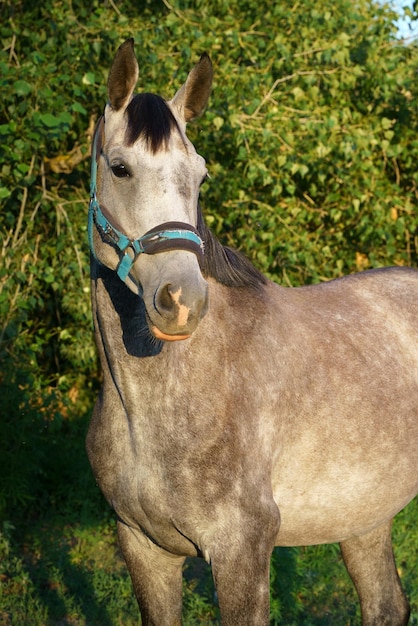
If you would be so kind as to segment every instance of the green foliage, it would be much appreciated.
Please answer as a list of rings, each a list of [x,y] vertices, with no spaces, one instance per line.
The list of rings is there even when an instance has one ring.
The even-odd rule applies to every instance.
[[[74,624],[78,626],[132,626],[138,623],[138,611],[127,571],[117,547],[115,521],[96,504],[101,516],[88,512],[79,522],[66,511],[65,518],[58,513],[21,530],[21,544],[14,541],[15,529],[6,523],[0,531],[0,625],[5,626],[57,626],[61,624]],[[271,625],[301,626],[360,626],[360,616],[356,595],[343,565],[337,545],[303,548],[281,548],[274,551],[272,562]],[[186,567],[184,586],[184,626],[215,625],[220,624],[209,566],[193,559]],[[412,602],[411,624],[418,624],[418,600],[416,592],[416,564],[418,560],[418,530],[415,523],[418,510],[418,501],[416,500],[397,516],[394,531],[395,552],[402,583]]]
[[[215,64],[214,92],[206,115],[189,129],[190,138],[207,161],[212,180],[203,188],[202,203],[208,223],[223,242],[240,248],[268,275],[286,286],[314,282],[379,265],[417,265],[418,236],[417,193],[418,122],[417,87],[418,46],[396,42],[391,8],[366,0],[344,0],[263,2],[259,0],[182,0],[109,2],[4,0],[0,5],[0,232],[1,242],[0,273],[0,519],[4,529],[0,535],[0,624],[134,624],[138,617],[127,574],[115,552],[113,522],[91,477],[84,451],[84,433],[100,379],[91,332],[86,225],[90,143],[93,126],[105,103],[107,72],[116,49],[125,38],[134,35],[140,66],[140,87],[171,97],[201,53],[208,50]],[[357,603],[334,546],[303,550],[279,550],[274,553],[272,572],[272,624],[338,624],[356,623]],[[185,581],[186,624],[218,622],[208,571]],[[415,621],[418,611],[413,572],[417,557],[411,526],[416,504],[411,504],[395,528],[403,579],[413,602]]]

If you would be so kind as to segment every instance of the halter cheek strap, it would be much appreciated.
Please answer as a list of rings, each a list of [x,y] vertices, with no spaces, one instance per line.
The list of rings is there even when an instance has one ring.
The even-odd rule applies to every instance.
[[[88,237],[90,249],[93,255],[97,259],[95,251],[93,234],[95,226],[104,242],[108,243],[116,248],[122,254],[116,271],[120,279],[124,282],[129,275],[133,265],[139,255],[143,253],[152,255],[158,253],[178,249],[192,251],[201,263],[204,252],[204,243],[197,230],[192,225],[181,222],[166,222],[150,230],[141,237],[133,240],[128,237],[114,226],[103,213],[97,198],[97,168],[104,132],[104,118],[102,115],[96,126],[93,140],[92,151],[89,212],[88,217]],[[131,276],[132,281],[138,282]]]

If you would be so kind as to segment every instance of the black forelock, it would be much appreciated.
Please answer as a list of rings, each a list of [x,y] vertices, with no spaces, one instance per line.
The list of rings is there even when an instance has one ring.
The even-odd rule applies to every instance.
[[[128,123],[126,131],[125,140],[129,146],[133,145],[139,137],[143,137],[151,151],[154,153],[158,152],[162,147],[167,145],[172,129],[178,127],[177,121],[164,99],[160,96],[149,93],[142,93],[134,96],[127,107],[126,112]]]

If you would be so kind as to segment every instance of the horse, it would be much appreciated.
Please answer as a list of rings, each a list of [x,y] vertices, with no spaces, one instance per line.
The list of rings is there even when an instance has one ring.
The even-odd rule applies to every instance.
[[[144,625],[171,626],[182,623],[182,571],[186,557],[201,557],[211,565],[223,626],[260,626],[269,624],[269,565],[273,547],[340,543],[343,560],[358,593],[364,626],[407,624],[410,611],[395,565],[391,539],[391,520],[417,494],[418,482],[418,272],[412,268],[376,268],[315,285],[288,288],[270,281],[240,252],[222,245],[205,224],[198,197],[200,186],[208,175],[205,162],[186,135],[186,125],[203,113],[211,92],[213,68],[209,55],[203,54],[171,101],[150,93],[133,94],[140,74],[131,38],[118,48],[108,78],[108,101],[94,133],[88,227],[91,252],[91,290],[95,337],[104,376],[86,439],[88,457],[98,485],[115,513],[119,542],[133,585]]]

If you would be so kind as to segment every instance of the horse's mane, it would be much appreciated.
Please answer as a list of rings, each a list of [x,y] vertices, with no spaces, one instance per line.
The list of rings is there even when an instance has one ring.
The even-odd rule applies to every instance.
[[[205,246],[205,252],[202,264],[202,271],[205,276],[213,278],[222,284],[232,287],[244,287],[259,288],[267,282],[266,278],[252,264],[245,256],[236,250],[222,245],[205,224],[200,206],[198,209],[198,219],[197,228]],[[133,97],[126,110],[128,121],[126,133],[126,142],[131,146],[141,135],[145,140],[154,154],[167,145],[173,128],[178,128],[177,121],[163,98],[157,95],[149,93],[141,93]]]
[[[244,255],[237,250],[222,245],[205,224],[200,206],[198,208],[198,218],[197,229],[204,243],[205,248],[205,252],[202,263],[202,273],[207,277],[211,277],[224,285],[232,287],[250,287],[256,289],[268,283],[266,277],[258,270],[254,266]]]

